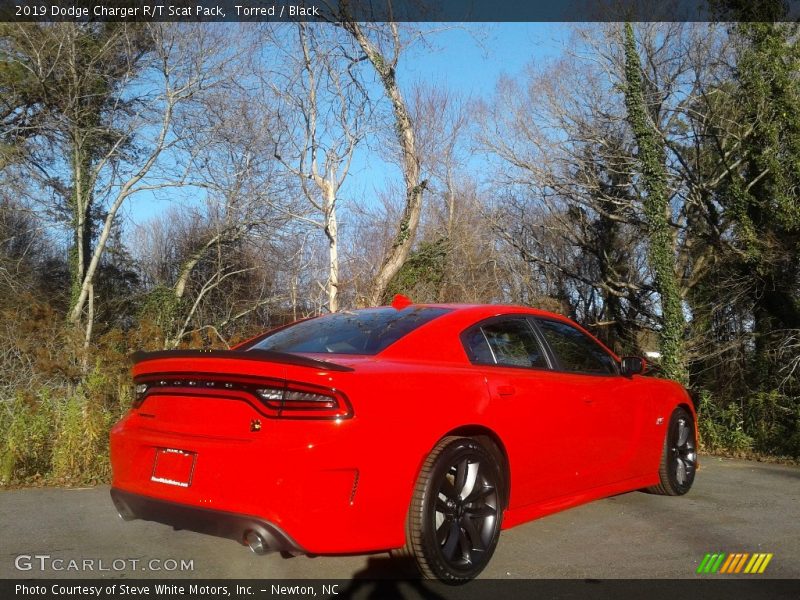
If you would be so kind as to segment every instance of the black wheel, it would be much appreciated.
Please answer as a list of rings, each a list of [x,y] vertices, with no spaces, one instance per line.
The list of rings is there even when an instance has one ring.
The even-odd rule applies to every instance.
[[[649,488],[648,491],[663,495],[675,496],[682,495],[688,492],[692,485],[695,477],[697,462],[695,427],[694,419],[690,413],[682,408],[676,408],[671,416],[665,440],[659,472],[660,484]]]
[[[454,584],[463,583],[477,576],[487,564],[496,547],[499,537],[504,501],[504,473],[494,453],[473,438],[447,437],[440,441],[426,460],[418,478],[408,516],[406,547],[395,554],[413,556],[423,576]]]

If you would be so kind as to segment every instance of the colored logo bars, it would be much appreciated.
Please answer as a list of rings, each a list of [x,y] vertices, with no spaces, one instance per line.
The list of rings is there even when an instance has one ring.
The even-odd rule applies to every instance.
[[[696,573],[701,574],[711,574],[715,573],[726,574],[735,574],[739,573],[750,574],[762,574],[773,557],[773,553],[756,553],[752,554],[746,553],[707,553],[698,567]]]

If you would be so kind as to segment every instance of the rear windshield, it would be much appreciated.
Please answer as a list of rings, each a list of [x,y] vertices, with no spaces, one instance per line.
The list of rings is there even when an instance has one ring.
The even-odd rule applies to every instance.
[[[269,334],[248,348],[248,350],[266,350],[293,353],[327,353],[365,355],[377,354],[410,332],[430,321],[450,311],[450,309],[431,307],[410,307],[400,310],[389,307],[384,307],[331,314],[299,322]]]

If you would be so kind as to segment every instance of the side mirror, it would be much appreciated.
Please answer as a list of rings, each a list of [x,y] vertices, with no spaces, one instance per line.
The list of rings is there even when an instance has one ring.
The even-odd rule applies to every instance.
[[[630,377],[634,375],[644,373],[647,365],[645,359],[639,357],[627,356],[622,358],[621,363],[621,374],[626,377]]]

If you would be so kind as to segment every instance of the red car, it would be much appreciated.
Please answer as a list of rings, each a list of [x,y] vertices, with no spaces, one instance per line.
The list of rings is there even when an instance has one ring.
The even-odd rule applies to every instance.
[[[258,552],[330,554],[393,550],[414,555],[422,574],[456,584],[476,576],[488,563],[503,529],[598,498],[642,488],[664,495],[682,495],[691,488],[697,467],[695,411],[686,390],[672,381],[643,376],[644,360],[618,357],[575,323],[559,315],[523,307],[484,305],[396,305],[344,312],[304,320],[279,328],[229,351],[164,351],[137,355],[133,371],[137,394],[135,406],[111,431],[112,498],[123,519],[139,518],[231,538]]]

